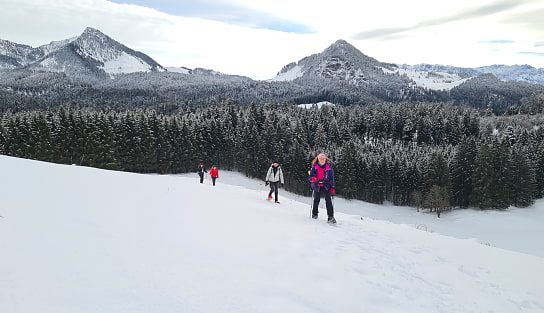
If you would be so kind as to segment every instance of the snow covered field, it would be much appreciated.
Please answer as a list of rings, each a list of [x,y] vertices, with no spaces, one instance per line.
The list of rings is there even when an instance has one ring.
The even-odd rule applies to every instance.
[[[240,174],[221,172],[218,186],[197,183],[196,174],[174,176],[142,175],[44,163],[0,156],[2,183],[0,190],[0,313],[145,312],[403,312],[544,312],[544,257],[495,248],[499,245],[449,237],[430,229],[442,223],[452,229],[472,227],[462,215],[490,224],[496,222],[503,227],[541,217],[542,202],[532,208],[480,215],[472,211],[458,211],[439,220],[429,214],[419,214],[417,223],[426,225],[427,231],[416,229],[410,220],[399,217],[401,208],[369,205],[361,202],[336,200],[338,226],[327,225],[323,213],[318,221],[310,219],[307,198],[290,195],[280,190],[282,204],[277,205],[264,200],[268,190],[257,181],[244,179]],[[517,238],[537,243],[543,230],[538,233],[516,234]],[[377,212],[384,215],[381,220],[369,217]],[[505,237],[511,229],[504,229]]]
[[[456,210],[442,214],[442,218],[438,219],[435,213],[431,214],[426,211],[418,212],[413,208],[388,205],[377,205],[356,200],[347,200],[337,197],[335,201],[336,205],[336,211],[353,215],[389,221],[399,224],[406,224],[418,229],[463,239],[470,239],[483,244],[510,250],[544,257],[544,244],[542,244],[542,237],[544,233],[544,199],[539,200],[530,208],[518,208],[512,207],[505,211],[472,209]],[[266,190],[261,181],[249,179],[239,173],[222,171],[222,177],[220,181],[227,184],[240,186],[255,190]],[[310,205],[311,198],[295,195],[281,190],[280,197],[291,199]],[[182,176],[193,177],[196,174],[185,174]]]

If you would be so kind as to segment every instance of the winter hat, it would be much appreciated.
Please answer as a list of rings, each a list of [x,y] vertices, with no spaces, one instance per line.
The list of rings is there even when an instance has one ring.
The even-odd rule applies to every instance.
[[[212,168],[216,168],[218,166],[214,165],[213,164]]]
[[[278,164],[280,163],[276,160],[275,160],[271,163],[278,163]]]
[[[202,166],[205,164],[203,163],[198,164],[201,166]]]
[[[317,156],[318,158],[321,157],[328,157],[323,153],[322,153]]]

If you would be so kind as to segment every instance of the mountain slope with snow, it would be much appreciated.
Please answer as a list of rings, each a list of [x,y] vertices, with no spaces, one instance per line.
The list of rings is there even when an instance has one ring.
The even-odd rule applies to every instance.
[[[19,68],[24,66],[32,62],[35,62],[38,58],[43,57],[44,53],[42,50],[32,48],[31,46],[23,45],[12,42],[5,40],[0,39],[0,70],[10,70]]]
[[[142,175],[44,163],[0,156],[0,168],[3,180],[0,226],[0,311],[13,313],[114,312],[388,312],[542,312],[544,308],[544,283],[538,279],[544,272],[544,259],[482,245],[470,240],[461,240],[417,230],[410,227],[353,215],[337,213],[338,226],[328,226],[322,214],[319,220],[310,220],[308,204],[286,199],[279,206],[264,200],[267,190],[253,190],[221,183],[221,176],[217,187],[197,183],[196,177],[176,176]]]
[[[297,62],[290,63],[284,67],[272,81],[315,80],[330,80],[344,82],[356,86],[365,86],[371,83],[383,80],[385,75],[381,68],[393,70],[394,66],[390,64],[380,62],[375,59],[365,55],[350,44],[344,40],[338,40],[327,48],[322,52],[304,58]],[[398,76],[391,76],[389,79],[401,84],[407,85],[408,81]]]
[[[474,77],[487,74],[492,74],[503,81],[510,82],[524,82],[534,84],[544,85],[544,68],[538,68],[538,69],[528,65],[496,65],[473,68],[466,68],[443,65],[420,64],[416,65],[409,65],[403,64],[398,66],[400,72],[405,71],[410,77],[410,73],[415,73],[414,77],[419,78],[424,77],[427,75],[436,77],[438,75],[446,77],[450,76],[450,78],[445,78],[455,83],[456,79],[465,80]],[[418,78],[413,80],[419,82]]]
[[[396,74],[410,78],[417,86],[434,90],[450,90],[455,87],[470,79],[472,77],[465,77],[468,76],[456,73],[452,73],[436,71],[428,71],[420,70],[408,67],[400,67],[390,70],[385,68],[382,70],[386,73]]]
[[[55,72],[67,73],[72,76],[85,75],[96,73],[105,73],[110,75],[124,73],[166,71],[163,67],[148,56],[140,52],[132,50],[99,31],[88,26],[80,36],[52,43],[35,48],[28,46],[16,44],[4,40],[0,41],[0,68],[9,70],[25,68]]]

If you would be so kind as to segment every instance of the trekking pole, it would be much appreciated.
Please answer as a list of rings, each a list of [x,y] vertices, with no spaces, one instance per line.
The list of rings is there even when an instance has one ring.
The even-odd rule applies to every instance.
[[[314,192],[315,192],[312,188],[312,196],[310,206],[310,213],[309,217],[311,218],[313,213],[313,209],[314,197]]]

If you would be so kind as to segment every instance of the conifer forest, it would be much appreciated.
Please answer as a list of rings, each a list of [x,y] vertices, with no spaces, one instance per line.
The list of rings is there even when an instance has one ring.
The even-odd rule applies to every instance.
[[[311,161],[319,153],[326,153],[331,159],[336,176],[336,192],[343,197],[377,203],[391,202],[396,205],[406,205],[440,212],[453,208],[477,207],[484,209],[505,209],[510,206],[527,207],[544,194],[544,102],[541,96],[534,96],[515,109],[498,116],[489,111],[444,103],[417,103],[375,104],[364,106],[328,106],[305,108],[290,104],[270,103],[259,105],[240,105],[229,99],[218,100],[207,106],[189,107],[166,113],[151,109],[121,110],[59,106],[53,110],[3,111],[0,115],[0,154],[63,164],[73,164],[128,172],[166,174],[195,172],[198,162],[204,162],[208,168],[214,163],[221,170],[238,171],[250,177],[263,179],[272,160],[279,160],[285,173],[285,189],[298,194],[308,195],[310,191],[307,176]]]

